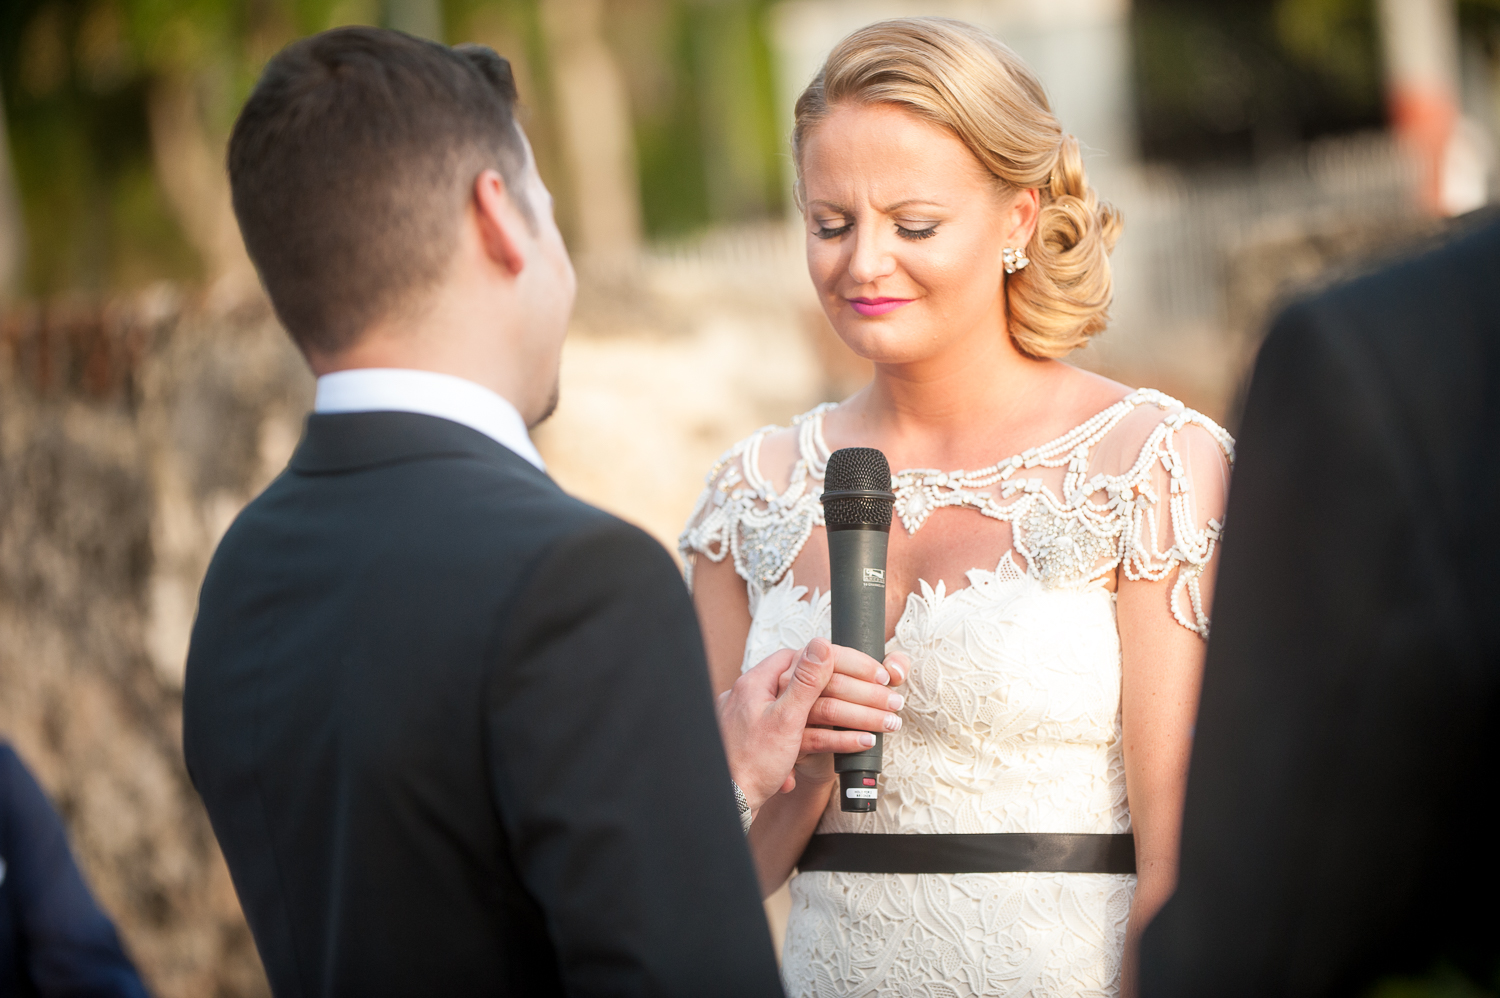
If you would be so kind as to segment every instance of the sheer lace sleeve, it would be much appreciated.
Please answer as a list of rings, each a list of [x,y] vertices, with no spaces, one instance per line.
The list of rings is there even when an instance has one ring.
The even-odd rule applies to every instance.
[[[1166,581],[1176,575],[1168,598],[1171,615],[1183,626],[1207,639],[1210,623],[1200,582],[1216,551],[1222,534],[1234,444],[1229,434],[1207,417],[1186,408],[1175,408],[1151,430],[1135,463],[1116,494],[1127,523],[1121,538],[1121,565],[1126,580]]]
[[[736,501],[733,497],[736,490],[743,487],[742,455],[749,443],[748,439],[738,443],[717,460],[706,476],[705,483],[678,541],[678,550],[683,562],[685,578],[690,589],[698,557],[705,558],[714,563],[721,562],[732,553],[733,545],[732,537],[736,519],[735,510],[725,508]]]
[[[820,457],[810,436],[815,431],[806,416],[798,418],[799,456],[792,465],[788,484],[781,491],[761,473],[761,446],[780,427],[766,426],[728,450],[708,473],[705,485],[678,543],[690,588],[695,560],[701,556],[716,563],[730,557],[738,574],[754,589],[762,592],[774,585],[787,572],[816,526],[822,524],[822,508],[817,500],[821,490],[821,466],[811,467]]]

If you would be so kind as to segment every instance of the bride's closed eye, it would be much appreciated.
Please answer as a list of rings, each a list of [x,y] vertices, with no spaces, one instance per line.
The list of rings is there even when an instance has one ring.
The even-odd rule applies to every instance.
[[[846,233],[852,228],[853,222],[840,218],[832,218],[828,219],[814,219],[816,227],[813,233],[822,239],[833,239]]]
[[[896,232],[904,239],[913,240],[926,239],[936,234],[938,227],[938,223],[926,223],[920,227],[911,227],[896,223]]]
[[[853,226],[852,222],[839,219],[815,220],[814,235],[826,240],[839,237],[849,232]],[[895,228],[898,235],[905,239],[914,241],[928,238],[936,234],[939,223],[932,223],[919,227],[908,226],[896,223]]]

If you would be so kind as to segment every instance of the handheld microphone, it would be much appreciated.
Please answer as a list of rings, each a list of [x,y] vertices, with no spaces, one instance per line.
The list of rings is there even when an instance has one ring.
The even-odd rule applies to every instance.
[[[888,460],[879,449],[857,447],[834,450],[828,461],[822,497],[829,550],[832,642],[859,650],[881,662],[885,646],[885,575],[888,540],[894,501]],[[835,754],[835,770],[839,774],[841,811],[868,812],[876,809],[883,739],[882,732],[875,732],[875,746],[858,753]]]

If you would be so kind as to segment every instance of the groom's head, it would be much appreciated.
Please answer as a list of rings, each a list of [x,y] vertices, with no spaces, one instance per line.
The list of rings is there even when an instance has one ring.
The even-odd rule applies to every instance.
[[[555,387],[556,361],[573,294],[573,273],[552,217],[551,202],[514,114],[516,90],[507,61],[483,46],[448,47],[379,28],[343,28],[295,42],[271,60],[235,125],[227,156],[234,206],[245,242],[280,319],[318,372],[358,366],[417,366],[441,369],[487,384],[511,398],[531,422],[539,417]]]

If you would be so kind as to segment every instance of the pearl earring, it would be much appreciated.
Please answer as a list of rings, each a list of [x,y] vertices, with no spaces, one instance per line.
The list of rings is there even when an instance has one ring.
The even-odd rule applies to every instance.
[[[1026,256],[1023,249],[1004,247],[1002,254],[1005,274],[1013,274],[1029,265],[1030,261]]]

